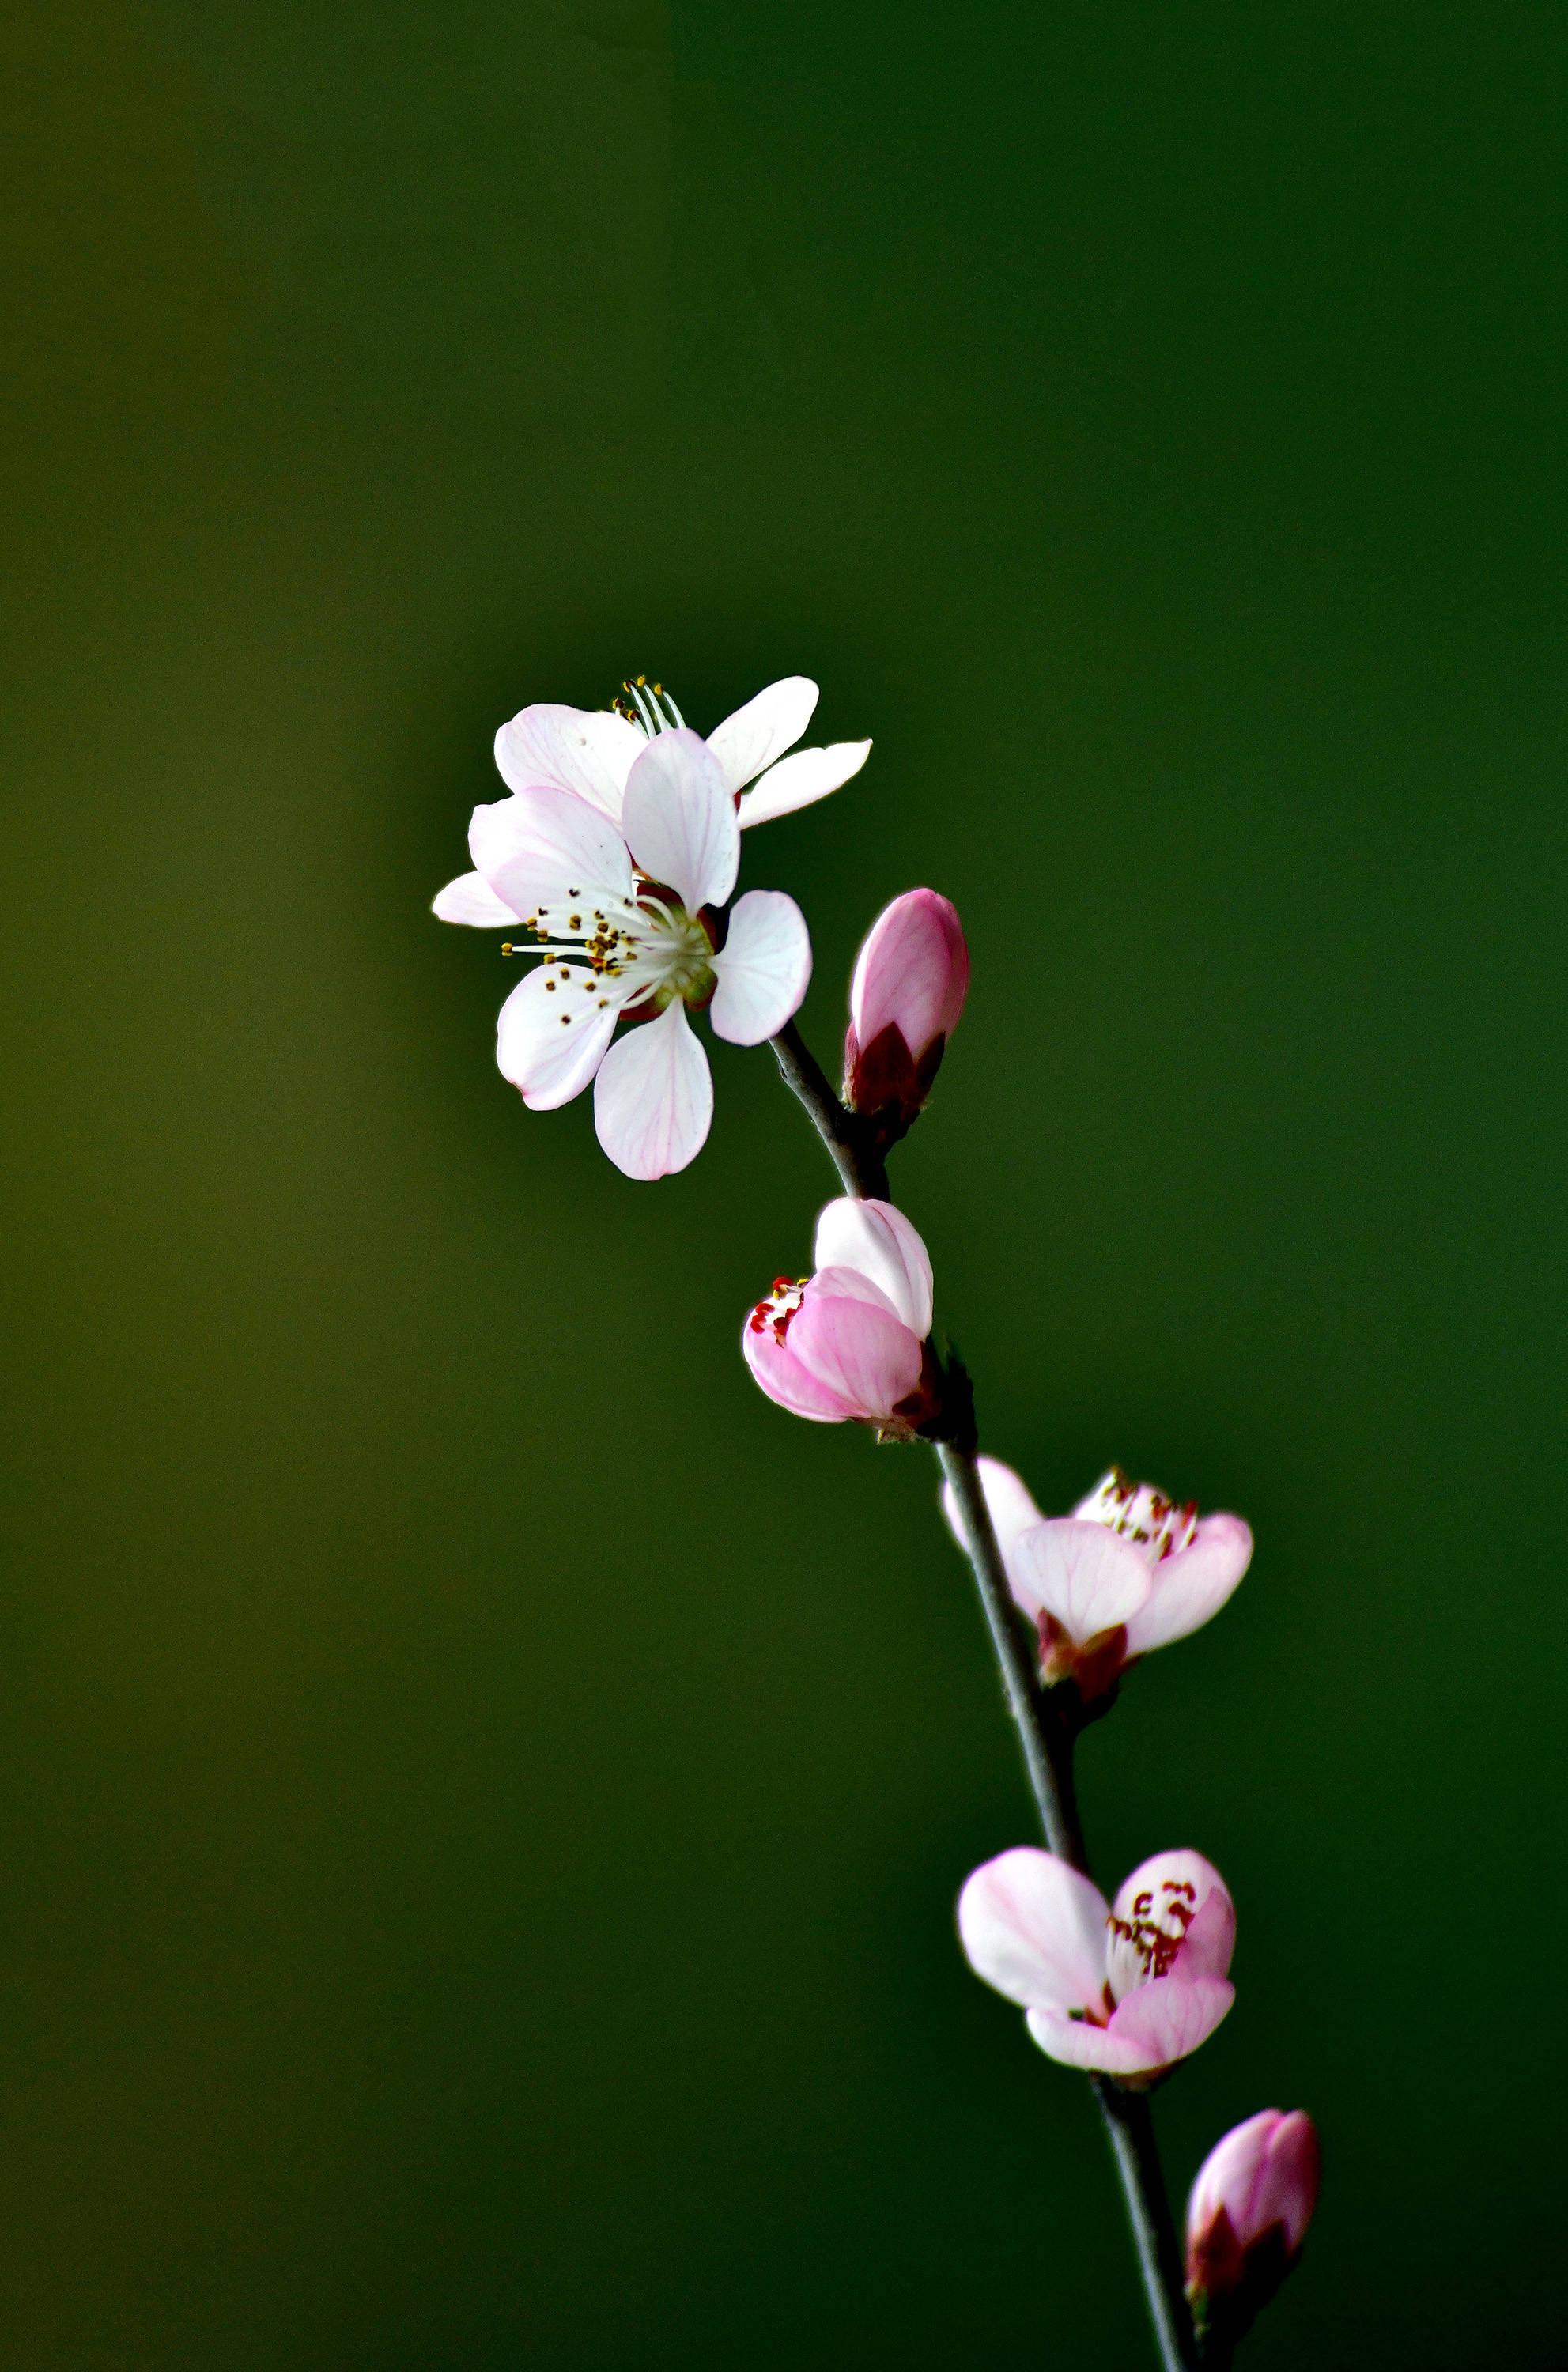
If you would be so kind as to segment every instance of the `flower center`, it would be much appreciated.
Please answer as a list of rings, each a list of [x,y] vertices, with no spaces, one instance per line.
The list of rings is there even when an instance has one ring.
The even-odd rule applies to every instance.
[[[807,1278],[793,1280],[779,1276],[774,1281],[771,1293],[755,1306],[749,1321],[750,1331],[761,1334],[772,1329],[775,1341],[781,1345],[784,1343],[790,1322],[801,1304]]]
[[[1098,1521],[1138,1549],[1151,1565],[1187,1547],[1196,1534],[1198,1519],[1196,1502],[1179,1506],[1150,1484],[1134,1485],[1121,1469],[1113,1467],[1074,1512],[1079,1519]]]
[[[717,983],[712,966],[714,941],[702,917],[690,916],[679,901],[645,889],[632,899],[608,895],[601,905],[588,906],[584,892],[569,889],[566,907],[540,907],[523,921],[540,944],[533,949],[504,942],[502,955],[539,953],[544,958],[547,973],[560,964],[560,986],[610,987],[618,1003],[660,1012],[678,998],[700,1006],[710,998]],[[586,959],[591,977],[584,981],[581,968]],[[611,998],[604,994],[598,1002],[606,1006]]]
[[[1133,1899],[1129,1918],[1109,1914],[1108,1974],[1110,1993],[1117,2002],[1145,1982],[1167,1974],[1198,1909],[1196,1889],[1190,1879],[1166,1879],[1157,1889],[1144,1889]]]

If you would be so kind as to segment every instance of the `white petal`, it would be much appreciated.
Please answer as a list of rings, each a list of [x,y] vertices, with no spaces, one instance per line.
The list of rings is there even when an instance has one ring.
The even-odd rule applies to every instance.
[[[613,820],[619,821],[621,795],[629,770],[646,742],[642,728],[611,711],[584,712],[560,703],[537,703],[524,709],[496,732],[494,762],[512,792],[551,786],[576,793]]]
[[[718,764],[699,735],[684,728],[656,735],[636,762],[627,781],[622,810],[624,836],[637,863],[653,880],[673,888],[689,913],[728,899],[738,866],[739,844],[732,796]]]
[[[497,1064],[504,1076],[518,1087],[530,1110],[553,1110],[580,1093],[599,1068],[618,1017],[619,1000],[605,1002],[603,990],[588,967],[551,965],[533,970],[513,991],[501,1009],[497,1029]]]
[[[819,687],[809,679],[793,676],[772,684],[719,725],[708,738],[708,745],[723,768],[732,792],[738,791],[793,746],[807,727],[819,698]]]
[[[481,927],[515,924],[520,918],[511,906],[492,890],[482,875],[476,871],[459,877],[445,886],[433,901],[433,913],[446,922]]]
[[[814,1268],[842,1267],[855,1270],[871,1280],[889,1299],[903,1323],[922,1341],[930,1331],[933,1310],[933,1279],[929,1257],[921,1237],[906,1217],[889,1203],[843,1197],[828,1203],[819,1215],[815,1238]]]
[[[1056,1856],[1039,1848],[1020,1847],[1002,1854],[971,1874],[958,1897],[958,1924],[963,1949],[976,1973],[1009,1999],[1025,2006],[1069,2009],[1100,2006],[1105,1972],[1107,1904],[1093,1882]]]
[[[705,1053],[687,1023],[684,1005],[677,1000],[654,1022],[634,1027],[612,1048],[599,1068],[595,1095],[595,1125],[603,1150],[627,1176],[651,1180],[685,1168],[701,1149],[710,1128],[713,1102],[712,1080]]]
[[[800,808],[830,794],[861,770],[873,745],[869,739],[860,742],[847,742],[797,751],[769,769],[741,800],[738,820],[742,829]]]
[[[1151,1588],[1149,1571],[1135,1549],[1098,1523],[1058,1517],[1043,1521],[1016,1536],[1006,1564],[1016,1599],[1030,1614],[1045,1610],[1063,1626],[1075,1645],[1084,1645],[1102,1632],[1127,1622],[1144,1605]]]
[[[711,1024],[719,1036],[737,1044],[756,1045],[773,1036],[798,1009],[809,983],[813,959],[806,920],[796,901],[784,893],[750,890],[732,908],[726,947],[712,960],[719,983],[710,1007]]]
[[[569,919],[570,912],[630,898],[633,884],[631,863],[620,832],[601,813],[574,793],[547,788],[528,791],[474,812],[469,838],[476,864],[494,890],[525,917],[538,916],[548,928]]]
[[[1222,1513],[1202,1518],[1191,1545],[1153,1565],[1150,1599],[1129,1628],[1128,1653],[1142,1653],[1184,1637],[1209,1621],[1226,1601],[1247,1570],[1252,1549],[1251,1531],[1240,1518]]]

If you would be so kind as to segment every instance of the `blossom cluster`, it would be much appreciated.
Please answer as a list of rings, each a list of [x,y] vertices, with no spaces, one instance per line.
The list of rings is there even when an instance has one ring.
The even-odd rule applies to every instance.
[[[469,834],[473,868],[439,891],[433,911],[448,923],[528,931],[540,961],[505,1002],[497,1028],[497,1065],[532,1110],[556,1109],[594,1083],[596,1129],[606,1154],[631,1178],[652,1180],[687,1167],[706,1141],[714,1106],[709,1064],[686,1014],[706,1007],[718,1036],[745,1046],[772,1038],[798,1010],[812,975],[810,939],[798,904],[782,892],[752,889],[726,909],[738,875],[741,831],[820,799],[853,776],[869,755],[869,741],[791,751],[807,727],[819,695],[814,682],[793,677],[770,686],[703,738],[689,728],[663,687],[627,686],[636,714],[534,703],[497,730],[494,756],[509,797],[474,809]],[[647,1024],[611,1044],[620,1020]]]
[[[835,792],[865,764],[869,740],[796,750],[818,702],[815,683],[796,676],[773,683],[703,738],[689,727],[668,692],[639,677],[609,711],[536,703],[499,728],[494,751],[508,796],[474,809],[469,835],[473,866],[434,901],[442,920],[527,934],[503,949],[539,959],[500,1010],[495,1059],[530,1110],[552,1110],[594,1085],[595,1127],[605,1152],[632,1179],[653,1180],[690,1165],[708,1135],[714,1098],[707,1059],[688,1017],[704,1010],[718,1036],[741,1046],[781,1041],[810,983],[813,951],[801,908],[781,890],[737,888],[745,831]],[[1030,1660],[1038,1715],[1062,1737],[1107,1710],[1140,1658],[1191,1635],[1222,1610],[1250,1565],[1253,1537],[1241,1517],[1178,1500],[1111,1465],[1066,1514],[1046,1515],[1013,1468],[975,1450],[967,1381],[935,1333],[933,1261],[912,1220],[883,1194],[856,1189],[821,1209],[807,1273],[777,1275],[743,1318],[739,1347],[760,1389],[787,1413],[818,1424],[860,1424],[884,1440],[959,1444],[990,1539],[976,1541],[948,1467],[943,1512],[965,1552],[993,1560]],[[1048,2057],[1135,2095],[1162,2081],[1212,2035],[1232,2008],[1237,1908],[1215,1866],[1190,1847],[1156,1852],[1108,1900],[1072,1857],[1025,1843],[1000,1852],[970,1875],[958,1896],[958,1937],[975,1974],[1024,2012],[1028,2035]],[[853,970],[836,1129],[877,1166],[920,1115],[967,1003],[970,961],[958,913],[948,899],[923,887],[896,899],[873,924]],[[1195,2324],[1231,2344],[1297,2256],[1318,2192],[1318,2138],[1306,2114],[1262,2110],[1225,2135],[1202,2166],[1188,2203],[1187,2291]]]

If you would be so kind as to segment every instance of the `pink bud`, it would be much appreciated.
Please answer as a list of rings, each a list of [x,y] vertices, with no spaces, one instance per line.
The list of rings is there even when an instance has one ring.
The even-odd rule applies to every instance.
[[[1188,2294],[1206,2299],[1224,2296],[1249,2283],[1269,2296],[1300,2248],[1317,2200],[1319,2177],[1319,2148],[1316,2129],[1307,2113],[1264,2110],[1228,2133],[1208,2155],[1192,2187],[1187,2215]]]
[[[859,952],[851,987],[851,1023],[845,1041],[844,1093],[851,1109],[866,1113],[887,1113],[896,1134],[902,1134],[921,1110],[964,1005],[969,981],[969,954],[957,910],[947,898],[922,888],[894,900],[877,919]]]

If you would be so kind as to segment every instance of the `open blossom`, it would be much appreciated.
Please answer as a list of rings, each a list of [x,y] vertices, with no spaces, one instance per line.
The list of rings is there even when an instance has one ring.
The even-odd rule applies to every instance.
[[[1205,2160],[1192,2187],[1187,2212],[1187,2284],[1190,2296],[1212,2299],[1239,2289],[1252,2273],[1272,2287],[1299,2250],[1317,2202],[1320,2163],[1318,2136],[1311,2118],[1300,2110],[1286,2114],[1272,2109],[1260,2111],[1225,2134]]]
[[[639,680],[625,687],[637,711],[585,711],[552,702],[530,704],[497,730],[494,744],[496,768],[514,795],[545,787],[572,792],[619,827],[632,770],[651,741],[668,729],[684,729],[684,720],[669,693]],[[871,749],[869,740],[791,751],[810,721],[819,692],[811,680],[792,676],[769,686],[715,728],[706,743],[734,798],[741,829],[781,816],[829,795],[860,771]],[[495,887],[483,858],[473,849],[476,870],[449,882],[434,901],[434,911],[444,920],[477,926],[507,927],[523,919]],[[492,810],[479,808],[474,821]]]
[[[950,1036],[961,1014],[969,983],[969,953],[957,911],[950,901],[929,889],[919,889],[894,900],[877,920],[859,952],[852,981],[850,1024],[844,1048],[844,1099],[852,1110],[886,1116],[899,1134],[909,1127],[925,1101]]]
[[[1026,2010],[1030,2035],[1044,2052],[1062,2063],[1110,2075],[1136,2087],[1196,2049],[1224,2018],[1235,1999],[1227,1976],[1235,1939],[1235,1906],[1217,1872],[1200,1854],[1183,1850],[1157,1854],[1129,1876],[1110,1906],[1091,1880],[1063,1859],[1039,1848],[1021,1847],[1003,1853],[970,1875],[959,1896],[957,1919],[963,1948],[977,1975]]]
[[[741,1348],[755,1380],[768,1396],[796,1414],[819,1422],[857,1421],[874,1424],[884,1437],[907,1438],[936,1413],[935,1376],[925,1343],[932,1324],[933,1285],[930,1260],[919,1234],[900,1211],[886,1202],[837,1198],[822,1210],[816,1229],[814,1273],[798,1281],[781,1276],[744,1321]]]
[[[469,836],[476,870],[447,885],[434,903],[442,920],[531,930],[543,960],[509,996],[498,1019],[497,1064],[533,1110],[555,1109],[595,1082],[595,1123],[603,1149],[629,1176],[651,1180],[685,1167],[703,1146],[712,1118],[712,1083],[706,1056],[686,1021],[687,1009],[708,1006],[714,1031],[735,1043],[755,1044],[773,1035],[798,1007],[811,976],[810,938],[797,905],[780,892],[749,890],[734,904],[724,931],[714,914],[734,890],[742,827],[824,796],[860,766],[870,744],[838,745],[772,762],[803,731],[818,695],[805,679],[790,679],[760,695],[704,741],[638,690],[641,721],[543,704],[524,711],[496,736],[496,760],[513,796],[475,808]],[[610,1045],[621,1016],[645,1024]],[[765,767],[765,778],[743,796],[743,785]]]
[[[1252,1549],[1251,1532],[1240,1518],[1222,1512],[1200,1518],[1194,1502],[1179,1506],[1150,1484],[1136,1485],[1113,1467],[1066,1518],[1045,1518],[1015,1470],[984,1455],[976,1461],[1012,1594],[1040,1632],[1041,1678],[1049,1684],[1072,1677],[1086,1703],[1106,1693],[1129,1661],[1199,1629],[1223,1606],[1247,1570]],[[962,1541],[950,1487],[943,1492],[947,1520]]]

